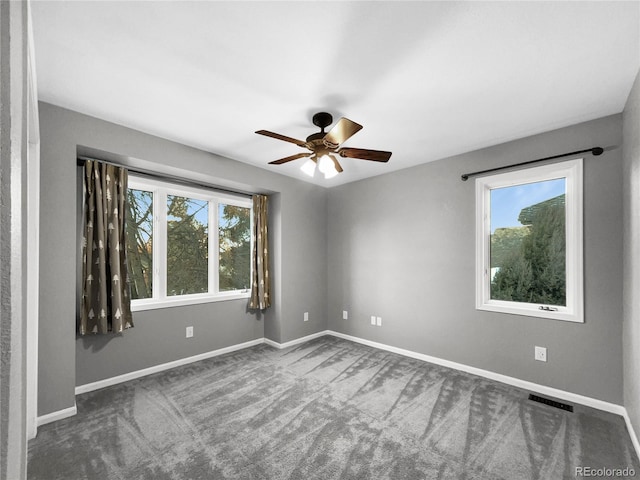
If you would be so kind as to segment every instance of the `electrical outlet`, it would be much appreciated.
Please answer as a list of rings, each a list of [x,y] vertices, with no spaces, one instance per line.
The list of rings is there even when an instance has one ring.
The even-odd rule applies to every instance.
[[[303,318],[305,322],[309,320],[309,314],[308,312],[304,312],[304,316]]]
[[[535,360],[545,362],[547,361],[547,349],[544,347],[535,346],[535,352],[534,356]]]
[[[371,325],[374,325],[375,327],[376,323],[376,316],[371,316]]]
[[[186,329],[186,338],[192,338],[194,333],[193,328],[193,326],[187,326]]]
[[[376,317],[376,325],[378,326],[382,326],[382,318],[380,317]]]
[[[348,318],[348,311],[344,310],[342,314],[342,316],[343,320],[347,320]]]

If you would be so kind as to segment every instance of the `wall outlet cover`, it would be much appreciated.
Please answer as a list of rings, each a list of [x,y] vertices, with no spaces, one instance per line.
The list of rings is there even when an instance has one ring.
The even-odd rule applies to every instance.
[[[376,323],[376,316],[371,316],[371,325],[374,325],[375,327]]]
[[[345,320],[349,319],[348,318],[348,311],[344,310],[342,314],[342,318]]]
[[[535,360],[545,362],[547,361],[547,349],[544,347],[535,346],[534,355]]]

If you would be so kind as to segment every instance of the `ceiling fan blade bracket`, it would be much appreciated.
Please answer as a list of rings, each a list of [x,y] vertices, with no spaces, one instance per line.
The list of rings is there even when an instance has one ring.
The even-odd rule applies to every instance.
[[[328,155],[331,159],[333,162],[336,169],[339,173],[343,173],[343,169],[339,162],[335,156],[331,154],[328,154]]]
[[[325,139],[323,139],[323,142],[324,146],[331,150],[334,150],[338,148],[340,144],[336,144],[329,141]]]

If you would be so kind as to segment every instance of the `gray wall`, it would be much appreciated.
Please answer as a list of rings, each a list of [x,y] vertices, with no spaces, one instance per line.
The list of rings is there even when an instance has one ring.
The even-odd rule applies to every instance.
[[[274,341],[283,342],[326,329],[326,191],[320,187],[169,141],[42,102],[40,108],[41,142],[41,220],[39,362],[39,416],[73,406],[76,386],[267,336]],[[235,300],[190,306],[168,308],[134,313],[135,328],[121,335],[77,338],[75,334],[76,298],[78,191],[76,158],[78,146],[116,154],[131,166],[171,173],[224,187],[271,194],[270,209],[271,216],[270,239],[273,249],[272,266],[274,270],[274,306],[263,315],[246,312],[247,300]],[[185,339],[185,325],[194,325],[194,339]],[[303,322],[303,311],[310,311],[310,322]]]
[[[585,303],[585,323],[581,324],[475,310],[475,190],[473,181],[461,182],[460,174],[596,146],[620,146],[622,141],[621,115],[616,115],[330,189],[328,199],[329,292],[328,328],[344,333],[622,405],[622,149],[611,150],[599,157],[586,156],[584,167]],[[534,345],[548,347],[548,363],[534,362]],[[370,326],[370,315],[382,316],[383,327]],[[342,320],[342,310],[349,310],[349,320]]]
[[[636,433],[640,435],[640,250],[640,131],[640,74],[639,72],[627,101],[623,114],[623,137],[624,181],[623,185],[624,197],[624,268],[623,273],[624,317],[623,328],[624,350],[624,403]]]

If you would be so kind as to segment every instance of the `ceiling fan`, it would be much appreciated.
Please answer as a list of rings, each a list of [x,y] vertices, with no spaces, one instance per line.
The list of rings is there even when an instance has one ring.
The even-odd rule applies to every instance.
[[[269,164],[279,165],[302,158],[309,158],[301,168],[306,174],[313,176],[317,165],[319,171],[324,174],[326,178],[330,178],[344,171],[335,155],[345,158],[351,158],[381,162],[387,162],[391,156],[392,152],[345,147],[339,146],[364,127],[344,117],[335,124],[327,134],[324,129],[333,123],[333,116],[326,112],[319,112],[314,115],[312,119],[314,125],[320,127],[321,131],[310,135],[303,141],[276,133],[264,130],[259,130],[254,133],[293,143],[310,151],[300,153],[269,162]]]

